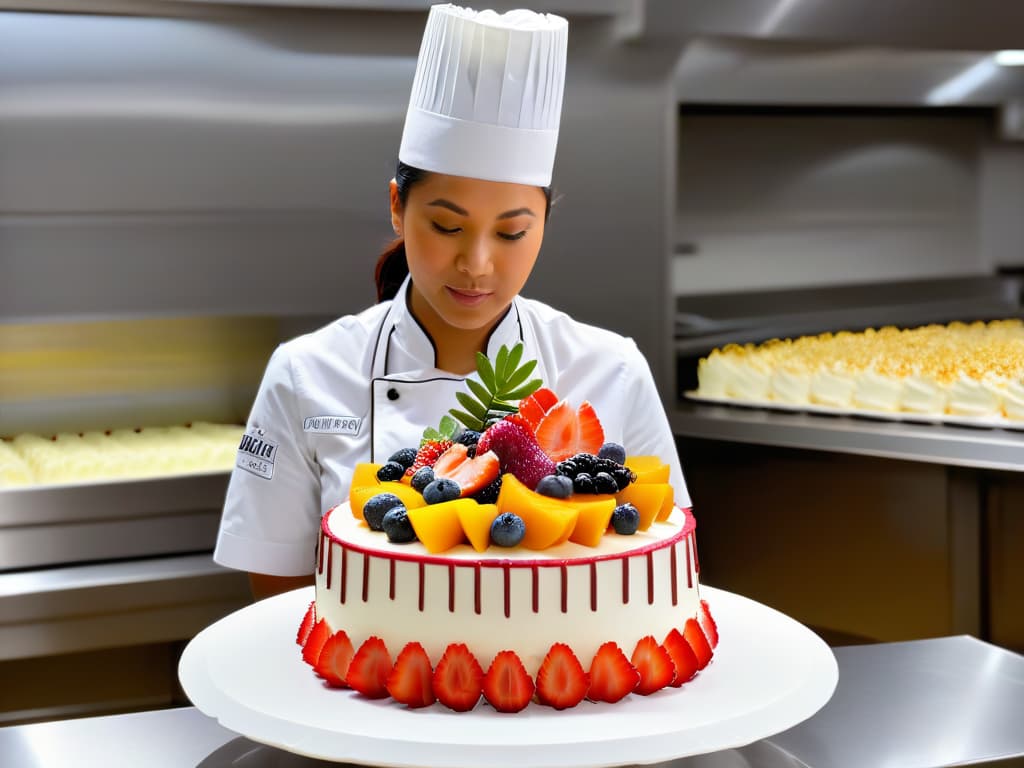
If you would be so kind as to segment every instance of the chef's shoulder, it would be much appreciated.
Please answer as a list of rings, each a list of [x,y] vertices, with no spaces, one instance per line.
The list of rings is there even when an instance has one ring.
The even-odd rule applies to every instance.
[[[578,321],[563,311],[539,301],[520,297],[526,312],[530,315],[537,333],[537,342],[542,356],[548,361],[553,361],[563,373],[567,367],[578,368],[591,365],[620,368],[627,372],[647,371],[647,363],[634,340],[608,329]]]
[[[281,343],[274,351],[268,364],[265,377],[283,382],[299,390],[321,383],[324,376],[337,376],[339,372],[347,371],[360,376],[377,332],[391,302],[384,302],[372,306],[357,314],[343,316],[317,329],[297,336]]]

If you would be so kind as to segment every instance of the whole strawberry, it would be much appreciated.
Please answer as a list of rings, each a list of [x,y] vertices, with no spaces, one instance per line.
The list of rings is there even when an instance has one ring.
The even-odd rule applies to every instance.
[[[494,452],[499,457],[502,472],[512,474],[531,490],[535,489],[540,479],[547,475],[555,473],[555,464],[541,449],[532,433],[516,422],[508,420],[502,420],[487,428],[477,444],[477,453],[482,454],[489,450]]]

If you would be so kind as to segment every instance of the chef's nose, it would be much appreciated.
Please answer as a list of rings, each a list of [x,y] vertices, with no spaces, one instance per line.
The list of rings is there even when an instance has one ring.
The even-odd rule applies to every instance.
[[[477,277],[484,276],[490,273],[492,265],[492,259],[491,246],[482,238],[475,238],[464,243],[457,257],[456,265],[459,270],[471,277]]]

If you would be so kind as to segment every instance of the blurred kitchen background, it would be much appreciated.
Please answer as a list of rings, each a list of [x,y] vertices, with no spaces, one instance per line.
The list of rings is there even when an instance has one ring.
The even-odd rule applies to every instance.
[[[672,420],[698,517],[704,581],[777,607],[839,644],[967,634],[1024,651],[1024,432],[908,424],[700,405],[686,399],[698,358],[717,345],[832,330],[1021,316],[1024,217],[1024,6],[1002,0],[859,0],[547,0],[530,6],[568,16],[571,26],[568,78],[555,179],[557,204],[528,294],[635,338],[651,362]],[[246,577],[212,565],[210,554],[236,442],[267,358],[277,342],[373,303],[373,262],[390,235],[386,202],[428,1],[418,0],[0,0],[0,432],[6,449],[34,434],[38,477],[27,481],[12,457],[0,461],[0,724],[138,710],[185,703],[176,681],[177,655],[196,631],[249,601]],[[117,438],[112,457],[103,458],[102,438]],[[45,444],[75,445],[58,459]],[[101,469],[113,479],[82,480]]]

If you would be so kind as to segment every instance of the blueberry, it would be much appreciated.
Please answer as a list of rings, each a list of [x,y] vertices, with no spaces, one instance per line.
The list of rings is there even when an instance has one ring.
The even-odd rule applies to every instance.
[[[573,481],[574,491],[578,493],[595,493],[594,481],[592,476],[585,472],[579,472]]]
[[[404,448],[397,451],[389,457],[388,462],[395,462],[401,464],[404,470],[410,468],[413,464],[418,453],[417,449],[411,448]]]
[[[407,543],[415,540],[416,536],[405,506],[401,505],[389,510],[385,515],[382,522],[382,527],[391,543]]]
[[[562,475],[548,475],[540,479],[535,489],[537,493],[554,498],[564,499],[569,497],[573,491],[573,481],[569,477]]]
[[[374,496],[367,500],[363,508],[363,516],[370,528],[375,531],[381,531],[383,518],[390,509],[403,504],[402,500],[394,494],[386,493],[382,493]]]
[[[458,484],[453,480],[446,478],[432,480],[423,490],[423,496],[428,505],[441,503],[454,500],[461,496],[461,490]]]
[[[492,523],[490,534],[491,540],[495,545],[503,547],[513,547],[518,545],[522,540],[525,534],[525,522],[518,516],[509,512],[501,513]]]
[[[475,447],[481,437],[481,433],[477,431],[468,429],[463,431],[455,441],[468,447]]]
[[[617,533],[623,535],[631,535],[637,532],[639,521],[639,513],[635,506],[629,503],[625,503],[616,507],[613,512],[611,519],[612,526]]]
[[[594,477],[594,485],[596,493],[601,494],[614,494],[619,490],[615,478],[609,473],[603,471],[597,473]]]
[[[435,480],[435,476],[432,467],[422,467],[413,474],[411,478],[411,487],[422,494],[427,485]]]
[[[598,457],[611,460],[618,464],[624,464],[626,457],[624,446],[614,442],[606,442],[601,447],[598,453]]]
[[[491,504],[496,503],[501,488],[502,482],[501,476],[498,476],[495,480],[472,496],[479,504]]]
[[[388,461],[379,468],[377,472],[377,478],[382,481],[393,481],[400,480],[405,471],[405,467],[396,461]]]

